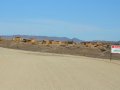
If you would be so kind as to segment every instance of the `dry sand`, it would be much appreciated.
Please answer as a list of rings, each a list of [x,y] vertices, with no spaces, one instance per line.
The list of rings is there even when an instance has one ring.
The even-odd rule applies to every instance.
[[[98,59],[85,57],[68,55],[49,54],[47,53],[37,53],[25,51],[15,50],[10,49],[0,48],[0,90],[120,90],[120,65],[119,61],[115,61],[109,62],[109,60]]]

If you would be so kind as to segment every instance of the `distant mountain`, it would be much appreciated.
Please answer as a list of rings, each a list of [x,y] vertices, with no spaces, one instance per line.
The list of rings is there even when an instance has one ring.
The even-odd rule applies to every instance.
[[[75,42],[83,42],[83,41],[77,38],[72,38],[71,40]]]
[[[37,39],[38,40],[49,40],[62,41],[71,41],[78,42],[82,42],[82,40],[80,40],[77,38],[72,38],[72,39],[65,37],[55,37],[43,36],[39,36],[25,35],[14,35],[10,36],[4,35],[2,35],[0,36],[6,39],[12,39],[12,38],[17,36],[28,39],[33,38]]]
[[[120,41],[117,42],[120,43]]]

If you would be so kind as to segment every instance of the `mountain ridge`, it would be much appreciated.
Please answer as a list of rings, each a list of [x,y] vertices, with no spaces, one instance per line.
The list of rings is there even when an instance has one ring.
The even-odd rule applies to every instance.
[[[50,40],[63,41],[72,41],[77,42],[81,42],[83,41],[77,38],[73,38],[63,37],[49,36],[42,36],[28,35],[2,35],[0,36],[6,39],[10,39],[17,36],[24,38],[28,38],[26,39],[30,38],[34,38],[38,40]]]

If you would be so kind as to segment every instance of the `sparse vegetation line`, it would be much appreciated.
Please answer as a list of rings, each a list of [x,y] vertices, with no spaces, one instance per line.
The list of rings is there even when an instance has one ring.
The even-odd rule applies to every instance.
[[[110,56],[110,47],[112,43],[104,42],[80,42],[68,41],[64,41],[48,40],[38,40],[34,38],[30,38],[28,39],[20,37],[16,36],[18,37],[15,37],[11,39],[8,39],[10,40],[1,37],[0,40],[0,45],[1,47],[17,49],[33,51],[44,52],[54,53],[65,54],[76,55],[87,56],[97,58],[109,58]],[[120,55],[116,54],[117,55],[113,55],[113,59],[120,59]]]

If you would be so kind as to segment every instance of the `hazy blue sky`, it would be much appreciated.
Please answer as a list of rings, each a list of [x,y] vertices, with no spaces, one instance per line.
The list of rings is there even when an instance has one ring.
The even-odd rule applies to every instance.
[[[120,40],[120,0],[0,0],[0,34],[9,35],[17,34],[32,35],[51,36],[67,37],[71,38],[75,37],[84,40]]]

